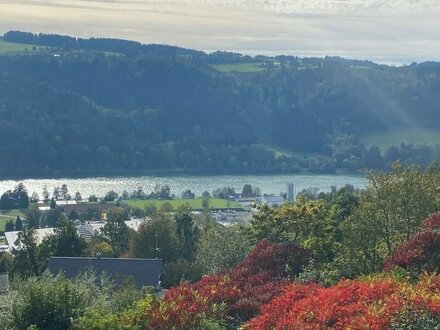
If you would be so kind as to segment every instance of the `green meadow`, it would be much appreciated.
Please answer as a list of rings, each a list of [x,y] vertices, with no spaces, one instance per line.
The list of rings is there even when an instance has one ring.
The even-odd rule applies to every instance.
[[[394,145],[399,145],[403,143],[408,144],[425,144],[429,145],[436,144],[440,143],[440,131],[436,131],[416,128],[418,129],[410,129],[394,130],[384,133],[370,135],[363,137],[362,141],[367,145],[376,145],[383,149],[387,148]]]
[[[28,53],[40,51],[43,47],[36,46],[27,44],[12,43],[1,40],[0,41],[0,54],[9,54]]]

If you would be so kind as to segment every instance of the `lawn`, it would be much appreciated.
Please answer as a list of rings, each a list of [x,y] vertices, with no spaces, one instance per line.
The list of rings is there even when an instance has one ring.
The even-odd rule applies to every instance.
[[[0,231],[4,231],[5,224],[10,220],[12,219],[15,222],[16,217],[19,216],[22,218],[25,218],[24,210],[14,209],[16,210],[0,210]]]
[[[186,199],[164,200],[124,200],[124,203],[128,204],[129,206],[136,207],[143,209],[146,205],[153,204],[159,209],[164,203],[169,202],[175,210],[180,206],[185,205],[189,205],[193,209],[202,209],[202,198],[196,198],[194,199]],[[211,198],[209,201],[209,207],[218,209],[237,208],[241,208],[240,204],[236,203],[235,201],[231,201],[224,199],[215,198]]]
[[[428,130],[416,128],[414,129],[395,130],[384,133],[376,134],[363,137],[363,142],[367,145],[376,145],[384,149],[385,149],[393,145],[399,145],[403,143],[408,144],[436,144],[440,143],[440,131]]]
[[[259,72],[264,70],[260,63],[226,63],[222,64],[215,64],[211,65],[213,68],[220,72],[227,73],[233,72],[242,73],[250,73]]]

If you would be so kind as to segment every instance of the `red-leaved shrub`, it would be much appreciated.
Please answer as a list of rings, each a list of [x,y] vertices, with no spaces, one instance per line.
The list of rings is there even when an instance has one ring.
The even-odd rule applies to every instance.
[[[408,240],[397,246],[394,252],[384,262],[384,270],[388,271],[398,266],[417,273],[423,270],[430,271],[438,271],[440,267],[440,213],[435,213],[428,217],[421,225],[421,230]]]
[[[149,328],[153,329],[188,328],[196,328],[202,318],[206,318],[225,321],[229,324],[238,323],[248,320],[256,315],[261,305],[265,304],[282,293],[285,288],[290,283],[288,279],[298,274],[309,259],[308,251],[291,244],[274,244],[262,240],[244,260],[233,268],[220,274],[204,277],[199,281],[192,284],[184,283],[167,291],[162,301],[153,307],[150,317]]]
[[[365,329],[376,330],[389,329],[393,322],[398,322],[401,318],[426,313],[437,320],[440,314],[440,277],[436,275],[428,275],[424,274],[416,285],[405,282],[399,282],[391,278],[385,278],[366,281],[356,280],[342,281],[331,287],[326,288],[320,287],[315,284],[293,284],[286,289],[283,295],[275,298],[269,303],[261,307],[259,315],[245,324],[244,329],[255,330],[287,329],[291,330],[316,329]]]

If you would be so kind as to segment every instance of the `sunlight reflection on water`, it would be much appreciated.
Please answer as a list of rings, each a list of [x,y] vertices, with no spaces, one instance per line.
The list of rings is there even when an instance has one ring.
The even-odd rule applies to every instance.
[[[120,194],[125,190],[131,192],[139,187],[143,188],[144,192],[151,192],[156,184],[163,185],[169,185],[172,192],[178,196],[185,190],[189,189],[199,195],[205,190],[211,192],[216,189],[227,186],[234,187],[237,192],[240,192],[245,183],[260,187],[263,193],[277,195],[281,192],[285,192],[287,183],[290,182],[295,182],[297,192],[309,187],[316,187],[325,192],[329,191],[332,186],[340,187],[346,184],[351,184],[357,188],[363,188],[366,182],[364,176],[358,175],[323,175],[284,174],[280,175],[230,175],[208,176],[148,176],[126,177],[100,177],[78,178],[36,179],[10,180],[0,180],[0,193],[12,189],[20,182],[24,183],[29,193],[36,192],[40,197],[45,185],[51,195],[54,188],[63,184],[67,184],[70,193],[73,194],[78,191],[85,197],[94,194],[98,196],[104,196],[107,191],[113,190]]]

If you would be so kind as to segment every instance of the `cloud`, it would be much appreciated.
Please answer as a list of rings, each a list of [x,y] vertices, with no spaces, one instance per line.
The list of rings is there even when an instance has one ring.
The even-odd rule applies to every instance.
[[[440,53],[439,24],[440,1],[435,0],[219,0],[15,0],[0,0],[0,33],[12,29],[28,30],[39,32],[61,33],[79,36],[105,36],[132,39],[144,42],[165,43],[206,50],[222,49],[255,54],[259,52],[267,54],[287,53],[308,56],[342,55],[348,57],[365,58],[386,62],[407,62],[431,59],[437,60]]]

